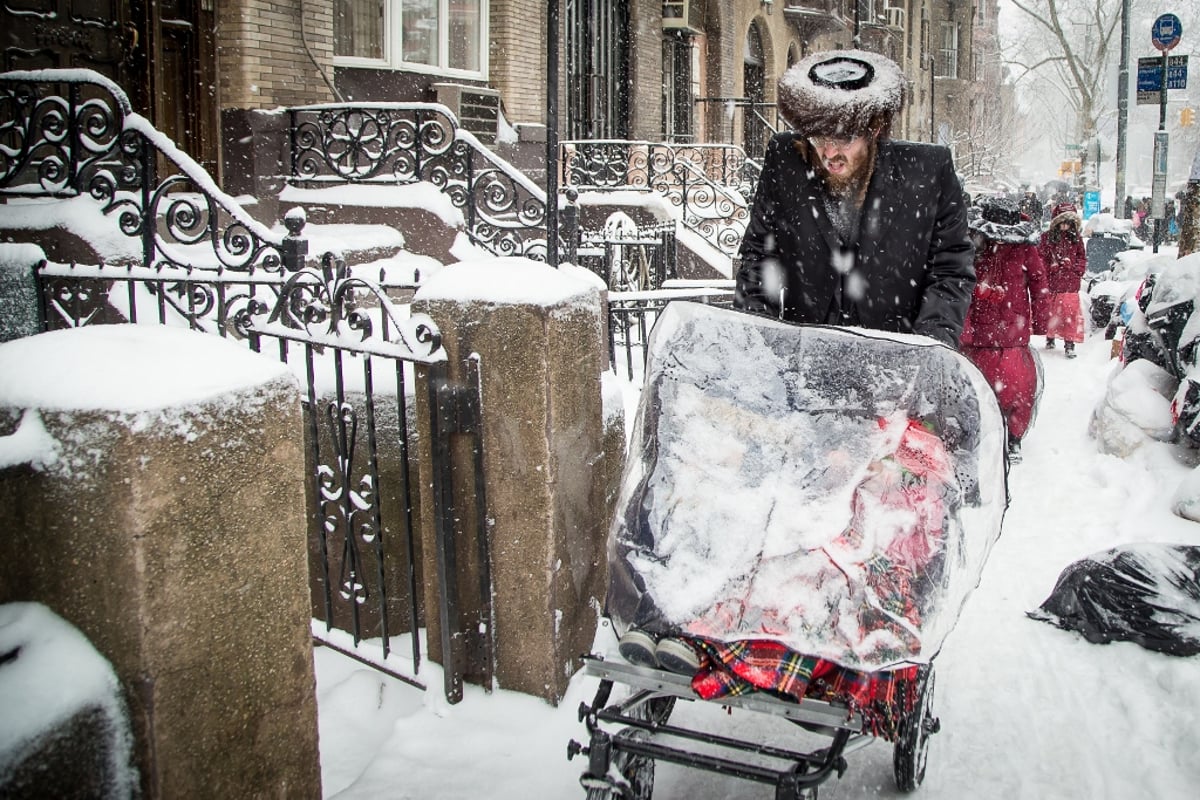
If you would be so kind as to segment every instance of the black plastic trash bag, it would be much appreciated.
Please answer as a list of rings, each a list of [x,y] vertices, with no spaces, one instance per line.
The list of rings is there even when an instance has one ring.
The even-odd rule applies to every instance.
[[[1038,609],[1027,613],[1031,618],[1049,622],[1061,628],[1079,632],[1090,642],[1131,641],[1153,651],[1182,656],[1200,654],[1200,547],[1160,543],[1130,544],[1095,554],[1070,565],[1061,573],[1054,589]]]

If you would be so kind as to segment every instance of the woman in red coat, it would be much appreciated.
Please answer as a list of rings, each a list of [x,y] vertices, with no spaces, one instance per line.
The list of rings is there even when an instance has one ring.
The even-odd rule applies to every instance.
[[[975,266],[977,281],[962,336],[960,349],[980,370],[993,388],[1008,428],[1009,461],[1020,461],[1020,443],[1032,422],[1040,386],[1040,365],[1029,345],[1031,332],[1041,332],[1040,320],[1044,320],[1048,301],[1046,272],[1037,248],[1037,226],[1020,213],[1015,203],[1005,198],[984,198],[970,224],[975,245]]]
[[[1038,248],[1046,269],[1049,290],[1048,317],[1045,324],[1046,349],[1055,349],[1057,337],[1064,340],[1064,351],[1067,358],[1075,358],[1075,344],[1082,343],[1084,336],[1084,325],[1079,291],[1087,263],[1086,250],[1080,234],[1081,220],[1074,204],[1064,203],[1054,207],[1049,229],[1042,234]]]

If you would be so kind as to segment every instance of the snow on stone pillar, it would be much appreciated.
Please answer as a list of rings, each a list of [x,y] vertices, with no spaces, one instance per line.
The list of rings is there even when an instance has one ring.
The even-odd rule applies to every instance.
[[[120,685],[110,663],[97,652],[79,631],[40,603],[0,603],[0,708],[4,708],[4,725],[0,727],[0,796],[11,798],[105,798],[115,800],[137,796],[137,774],[132,765],[132,739]]]
[[[150,325],[100,325],[41,334],[0,344],[0,519],[0,602],[39,601],[78,628],[115,669],[129,706],[143,797],[321,797],[306,557],[303,433],[298,387],[288,368],[233,341],[207,334]]]
[[[442,270],[418,290],[412,308],[430,315],[440,328],[450,364],[451,380],[465,380],[467,358],[478,356],[482,401],[483,458],[494,611],[495,684],[558,703],[579,663],[578,656],[591,650],[606,579],[606,534],[624,451],[623,413],[619,403],[603,398],[602,374],[606,369],[601,302],[602,282],[587,271],[569,267],[558,269],[522,258],[498,258],[454,265]],[[422,499],[421,526],[425,603],[430,657],[442,664],[434,524],[428,491]],[[463,573],[477,567],[477,549],[465,524],[458,540],[461,626],[469,632],[479,606],[477,576]],[[470,454],[455,446],[455,508],[472,509]],[[421,430],[421,486],[430,487],[429,436]],[[422,421],[428,418],[428,395],[422,379],[415,390]],[[481,679],[480,664],[472,663],[466,672],[468,682]]]

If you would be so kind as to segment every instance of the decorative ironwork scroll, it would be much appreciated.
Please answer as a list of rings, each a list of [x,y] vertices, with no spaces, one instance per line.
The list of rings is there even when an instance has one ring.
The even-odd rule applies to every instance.
[[[373,104],[303,106],[291,109],[292,155],[291,182],[309,187],[333,183],[407,185],[427,181],[448,196],[455,207],[463,210],[468,235],[479,245],[497,255],[545,259],[546,215],[545,192],[461,127],[453,113],[443,105],[418,103]]]
[[[609,191],[626,189],[655,191],[681,209],[681,222],[723,253],[732,257],[736,252],[748,221],[748,203],[754,192],[756,173],[745,166],[750,163],[739,147],[729,145],[652,143],[643,141],[584,140],[564,142],[562,159],[568,186],[581,190]]]
[[[133,110],[121,88],[97,73],[86,70],[45,70],[0,73],[0,194],[12,197],[43,197],[66,198],[88,195],[100,204],[102,214],[115,216],[119,230],[136,241],[139,262],[146,267],[284,271],[285,265],[284,236],[268,230],[219,189],[205,170]],[[166,174],[160,174],[160,165],[167,165]]]

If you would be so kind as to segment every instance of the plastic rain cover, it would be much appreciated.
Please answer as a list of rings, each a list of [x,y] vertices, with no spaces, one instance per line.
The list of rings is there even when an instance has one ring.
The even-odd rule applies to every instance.
[[[609,540],[610,579],[606,609],[620,634],[631,627],[721,640],[772,639],[800,652],[864,671],[931,660],[954,625],[998,535],[1006,505],[1002,418],[987,381],[963,355],[924,337],[817,326],[797,326],[743,313],[679,301],[668,304],[650,336],[646,377]]]

